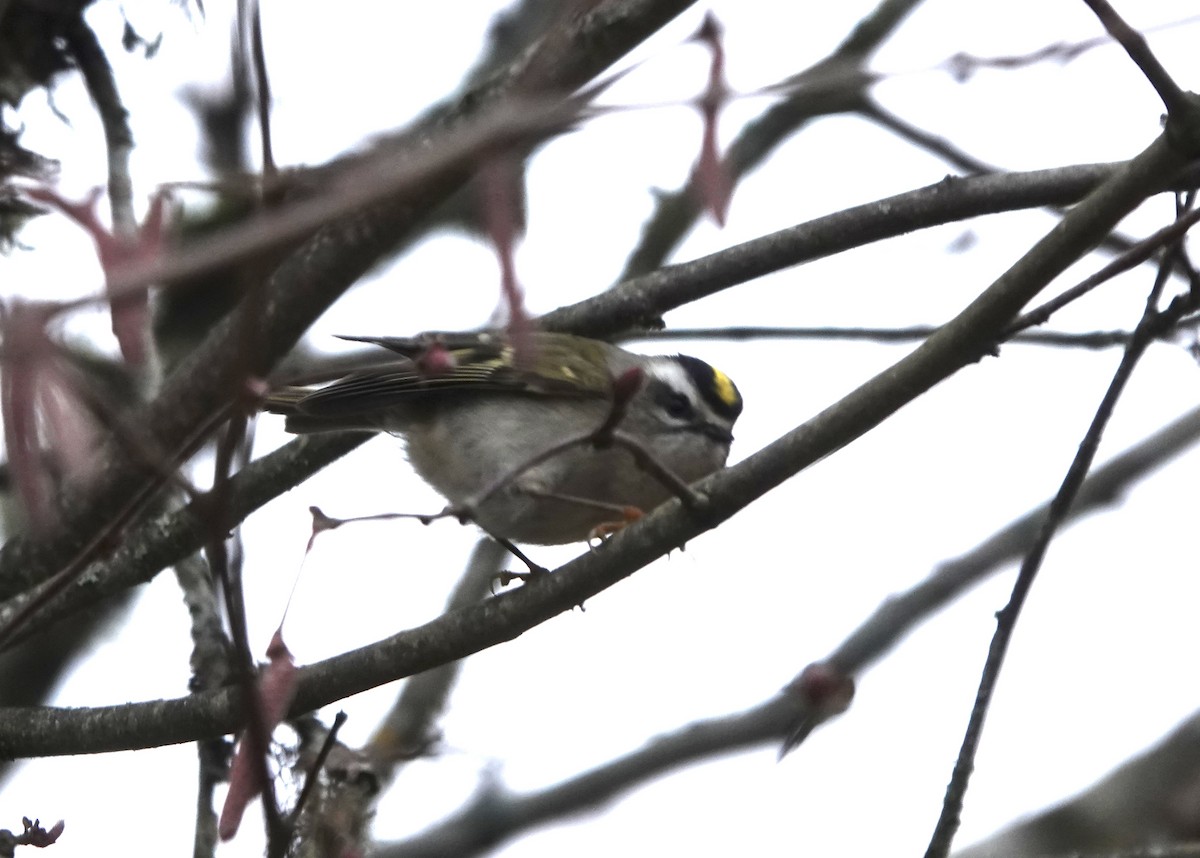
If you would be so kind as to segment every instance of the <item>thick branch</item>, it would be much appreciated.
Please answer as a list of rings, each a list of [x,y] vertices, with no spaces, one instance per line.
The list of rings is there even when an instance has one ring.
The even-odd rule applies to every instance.
[[[181,455],[184,438],[214,418],[241,387],[238,382],[247,372],[263,374],[291,348],[313,320],[394,245],[397,239],[471,176],[475,162],[468,158],[425,175],[403,196],[325,226],[284,261],[264,286],[261,314],[255,306],[242,305],[218,326],[165,383],[161,392],[136,418],[162,450]],[[608,0],[584,15],[570,19],[514,64],[463,96],[448,112],[428,120],[409,135],[407,153],[413,158],[438,130],[451,127],[494,108],[515,93],[569,92],[580,86],[687,7],[691,0]],[[34,546],[21,537],[8,541],[0,558],[0,578],[9,594],[46,578],[105,521],[115,499],[128,496],[145,477],[120,454],[109,456],[89,496],[66,513],[54,538]],[[257,365],[246,366],[237,343],[241,330],[256,329]]]
[[[446,820],[409,839],[379,847],[374,858],[403,858],[409,856],[471,855],[499,845],[540,824],[594,809],[642,784],[695,762],[780,741],[807,713],[804,701],[785,691],[742,713],[692,723],[585,773],[544,789],[517,795],[495,790],[483,793]],[[858,675],[898,644],[908,632],[957,597],[1024,554],[1048,512],[1048,502],[1002,529],[971,552],[939,565],[923,583],[888,599],[825,660],[839,670]],[[1195,409],[1099,468],[1086,481],[1069,515],[1072,522],[1117,502],[1130,486],[1200,440],[1200,409]]]
[[[963,178],[948,177],[941,182],[809,221],[688,262],[672,265],[627,281],[602,294],[547,314],[539,322],[547,329],[601,337],[637,327],[640,321],[729,287],[778,270],[935,225],[997,212],[1076,202],[1131,164],[1127,162],[1109,165],[1082,165],[1059,169]],[[1167,189],[1178,177],[1168,174],[1141,190],[1147,194]],[[1196,181],[1190,173],[1183,184]]]
[[[767,272],[924,227],[991,212],[1042,205],[1049,201],[1074,201],[1121,166],[1093,165],[997,176],[954,179],[821,218],[627,282],[608,292],[549,314],[540,321],[546,328],[603,336],[624,329],[649,315],[660,313]],[[163,546],[158,534],[167,530],[154,523],[127,538],[128,553],[98,566],[85,585],[79,583],[41,615],[44,623],[90,603],[103,594],[148,580],[154,573],[152,562],[168,565],[196,549],[196,544],[180,542],[170,554],[140,550],[143,544]],[[0,606],[0,628],[24,599],[24,595]],[[280,480],[273,489],[278,494],[290,487]],[[125,566],[125,558],[138,558],[132,566]],[[231,514],[230,526],[241,520]],[[292,471],[298,481],[303,470]],[[331,441],[313,442],[318,448]]]
[[[1148,188],[1157,187],[1184,166],[1185,159],[1162,137],[1099,187],[979,297],[916,350],[804,424],[737,465],[696,484],[707,502],[703,511],[687,510],[675,499],[612,538],[601,550],[587,553],[533,585],[444,616],[421,627],[302,670],[292,714],[298,714],[387,681],[422,671],[512,638],[559,613],[567,611],[672,549],[715,527],[782,482],[869,431],[894,412],[958,370],[982,357],[1022,306],[1111,229],[1115,223],[1142,200]],[[16,716],[0,717],[0,735],[19,735],[21,740],[0,742],[0,757],[110,750],[177,742],[231,730],[236,724],[235,694],[221,693],[93,712],[82,731],[77,717],[60,711],[47,716],[45,728],[32,736]]]

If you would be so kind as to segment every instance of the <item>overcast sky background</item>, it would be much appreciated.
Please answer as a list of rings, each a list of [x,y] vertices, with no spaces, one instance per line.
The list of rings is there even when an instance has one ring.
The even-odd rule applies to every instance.
[[[806,664],[826,654],[888,594],[907,587],[1054,493],[1121,355],[1013,345],[938,387],[859,442],[805,472],[723,526],[575,610],[468,662],[444,723],[445,753],[408,768],[381,807],[376,830],[382,839],[413,832],[460,805],[490,767],[515,791],[543,787],[694,720],[737,711],[769,697]],[[1200,456],[1189,454],[1131,493],[1120,510],[1076,524],[1055,543],[1024,614],[987,725],[958,846],[1081,789],[1164,734],[1195,709],[1195,488]],[[910,854],[924,850],[940,805],[1011,570],[952,606],[861,680],[853,707],[780,764],[773,747],[696,767],[637,791],[599,816],[542,830],[501,850],[508,857],[669,850],[675,854]],[[652,188],[678,188],[699,149],[700,118],[682,103],[702,89],[709,57],[688,39],[710,8],[724,25],[730,83],[745,93],[797,72],[831,51],[873,3],[716,2],[698,6],[634,54],[638,67],[606,95],[606,104],[653,106],[616,112],[546,146],[530,165],[530,229],[518,256],[519,275],[539,313],[609,286],[653,206]],[[955,52],[1004,57],[1101,34],[1101,26],[1079,0],[962,3],[928,0],[877,55],[878,98],[896,113],[999,167],[1029,169],[1133,157],[1157,135],[1162,104],[1120,48],[1104,46],[1067,63],[980,72],[962,84],[938,67]],[[317,164],[407,120],[453,89],[477,56],[496,3],[263,2],[277,160],[282,164]],[[668,325],[926,325],[949,319],[1055,223],[1049,213],[1027,212],[934,229],[766,277],[667,315]],[[306,563],[285,633],[300,663],[318,660],[436,617],[475,539],[471,527],[401,521],[358,525],[323,535]],[[191,849],[196,760],[192,745],[126,754],[36,761],[20,770],[0,796],[0,826],[14,827],[22,814],[67,822],[54,855],[186,855]],[[676,258],[690,258],[836,210],[937,181],[951,168],[859,118],[829,118],[805,130],[737,189],[726,229],[700,224]],[[161,182],[200,178],[193,121],[178,97],[183,86],[218,82],[226,70],[231,3],[206,0],[203,19],[156,0],[123,4],[142,34],[165,33],[157,58],[119,51],[120,8],[101,0],[88,17],[111,54],[137,139],[133,173],[141,201]],[[440,509],[442,501],[408,472],[399,442],[381,437],[251,518],[245,529],[252,642],[264,651],[303,557],[311,503],[336,516]],[[310,343],[335,350],[334,333],[387,334],[474,327],[486,322],[498,299],[497,261],[486,246],[462,236],[438,235],[366,280],[313,327]],[[661,348],[700,355],[732,376],[747,400],[731,459],[740,460],[839,398],[913,347],[847,343],[702,341]],[[187,619],[173,576],[163,575],[146,588],[136,612],[59,691],[55,705],[97,705],[185,694],[190,646]],[[35,93],[18,114],[29,147],[63,160],[62,190],[72,198],[105,181],[103,137],[80,82],[68,76],[53,96],[66,126]],[[1110,426],[1099,463],[1194,405],[1200,372],[1184,348],[1159,344],[1144,359]],[[54,216],[38,219],[22,236],[29,248],[3,260],[5,286],[48,298],[91,293],[100,283],[89,239]],[[1144,267],[1108,285],[1052,323],[1055,329],[1132,328],[1154,274]],[[1151,33],[1151,45],[1184,88],[1197,88],[1196,22]],[[362,743],[396,693],[393,686],[348,700],[344,741]],[[1116,2],[1135,27],[1179,22],[1195,12],[1194,2]],[[1126,232],[1144,236],[1170,219],[1170,201],[1158,198],[1126,221]],[[736,100],[721,118],[725,140],[769,103],[761,97]],[[260,816],[255,808],[225,856],[261,854]],[[286,441],[280,419],[260,421],[259,454]],[[95,313],[71,324],[107,343],[107,320]],[[1054,285],[1068,287],[1106,261],[1093,254]],[[535,559],[553,568],[581,548],[537,549]]]

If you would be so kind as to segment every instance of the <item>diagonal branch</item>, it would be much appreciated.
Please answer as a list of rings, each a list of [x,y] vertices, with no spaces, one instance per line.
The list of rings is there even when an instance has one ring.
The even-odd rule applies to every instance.
[[[1107,0],[1084,0],[1109,33],[1124,49],[1155,89],[1169,114],[1181,116],[1196,110],[1195,99],[1187,94],[1173,79],[1150,49],[1146,39],[1138,32],[1127,24]]]
[[[997,627],[991,642],[972,711],[939,818],[926,853],[926,858],[946,858],[959,824],[967,786],[981,738],[985,720],[1018,618],[1054,536],[1075,501],[1093,461],[1104,431],[1135,367],[1152,341],[1168,329],[1192,307],[1187,295],[1177,299],[1167,311],[1158,312],[1158,303],[1169,274],[1172,256],[1177,255],[1178,245],[1174,245],[1177,253],[1169,254],[1152,287],[1143,314],[1125,351],[1122,359],[1036,535],[1023,560],[1008,603],[997,615]]]
[[[708,498],[702,521],[675,499],[616,535],[599,550],[580,556],[538,583],[443,616],[419,628],[302,669],[292,714],[301,713],[392,679],[428,669],[510,639],[557,614],[568,611],[671,550],[719,524],[790,477],[861,436],[933,386],[984,355],[1018,311],[1143,199],[1147,189],[1160,186],[1184,166],[1187,156],[1174,150],[1165,134],[1096,189],[981,295],[914,351],[803,424],[740,463],[697,483],[696,489]],[[23,741],[0,740],[0,755],[82,752],[78,744],[67,750],[66,739],[96,751],[176,742],[228,731],[236,724],[236,691],[222,691],[215,694],[125,707],[105,718],[94,717],[82,735],[70,736],[68,725],[77,716],[57,711],[46,728],[33,736],[19,724],[20,715],[0,716],[0,736],[19,730]]]
[[[870,76],[864,71],[871,54],[895,31],[921,0],[883,0],[870,14],[864,17],[834,52],[788,81],[795,86],[789,95],[746,126],[729,147],[724,164],[730,181],[734,184],[758,167],[775,148],[811,120],[821,116],[853,110],[859,105]],[[659,195],[654,214],[645,225],[638,246],[632,251],[617,283],[660,269],[700,215],[699,195],[690,179],[689,184],[675,192]]]
[[[450,817],[407,840],[380,845],[373,858],[394,858],[472,855],[497,846],[541,824],[598,807],[655,778],[696,762],[781,741],[795,722],[809,716],[804,703],[785,691],[743,712],[692,723],[580,775],[541,790],[516,795],[493,788],[476,797]],[[959,596],[1024,554],[1047,514],[1048,502],[1004,527],[971,552],[939,565],[923,583],[888,599],[824,661],[840,671],[857,675],[886,655],[910,631]],[[1071,523],[1116,503],[1132,485],[1200,441],[1200,411],[1199,407],[1114,458],[1090,474],[1069,514]]]
[[[628,282],[615,289],[542,317],[543,327],[602,336],[625,328],[650,313],[659,313],[766,272],[921,228],[983,213],[1044,204],[1048,200],[1074,200],[1119,170],[1121,166],[1097,165],[998,176],[955,179],[824,217]],[[42,616],[44,622],[90,603],[101,596],[150,579],[156,571],[198,549],[198,543],[163,539],[164,533],[191,533],[186,515],[167,528],[153,523],[126,540],[128,551],[99,566],[87,579],[88,586],[76,586]],[[298,448],[301,461],[310,454],[320,459],[326,450],[348,450],[362,441],[362,437],[342,448],[340,441],[325,437]],[[0,629],[29,598],[27,594],[0,605]],[[21,591],[14,572],[7,591],[0,577],[0,595]],[[289,486],[283,478],[266,491],[282,492]],[[287,471],[299,482],[304,470]],[[1147,190],[1166,185],[1165,181],[1147,186]],[[230,526],[241,519],[231,514]],[[256,507],[245,506],[243,516]],[[322,463],[341,454],[333,452]]]

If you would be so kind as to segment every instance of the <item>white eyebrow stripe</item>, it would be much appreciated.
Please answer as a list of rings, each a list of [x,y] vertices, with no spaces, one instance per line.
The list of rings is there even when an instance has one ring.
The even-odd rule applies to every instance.
[[[695,385],[688,373],[674,360],[659,357],[651,359],[648,366],[650,374],[671,388],[688,396],[689,400],[695,402],[694,390]]]

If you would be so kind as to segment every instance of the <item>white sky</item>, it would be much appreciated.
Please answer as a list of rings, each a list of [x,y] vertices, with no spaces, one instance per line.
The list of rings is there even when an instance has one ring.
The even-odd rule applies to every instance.
[[[502,780],[516,790],[539,788],[636,747],[652,736],[759,702],[836,644],[886,596],[924,577],[936,562],[964,551],[1055,491],[1120,355],[1008,346],[1002,356],[963,371],[854,445],[807,471],[722,527],[572,612],[469,662],[444,722],[446,754],[410,767],[381,807],[376,831],[385,839],[416,830],[465,801],[483,769],[499,762]],[[1197,706],[1191,676],[1197,643],[1193,496],[1199,456],[1189,455],[1132,492],[1119,512],[1086,520],[1055,543],[1023,617],[990,715],[958,845],[1080,789],[1165,733]],[[780,765],[772,748],[694,768],[637,791],[599,817],[540,831],[500,851],[504,856],[603,855],[617,850],[682,854],[911,854],[924,848],[940,807],[994,623],[1011,581],[1008,573],[949,608],[862,680],[853,707]],[[1100,26],[1078,0],[961,3],[928,0],[877,57],[880,101],[905,118],[1000,166],[1023,169],[1132,157],[1157,135],[1162,105],[1120,49],[1104,46],[1068,64],[979,73],[962,85],[935,68],[954,52],[1006,56],[1099,34]],[[312,165],[402,123],[452,88],[477,55],[494,3],[349,3],[263,2],[278,160]],[[545,148],[530,167],[530,228],[519,256],[520,276],[539,312],[608,286],[652,207],[651,187],[677,188],[700,145],[695,111],[662,106],[610,115]],[[909,325],[947,320],[1053,224],[1052,217],[1036,212],[935,229],[780,273],[669,314],[669,325]],[[470,528],[397,522],[353,526],[322,536],[305,569],[286,632],[299,661],[310,662],[435,617],[475,538]],[[127,855],[182,855],[191,849],[196,754],[188,746],[139,753],[38,761],[22,769],[0,796],[0,826],[16,826],[22,814],[68,823],[55,858],[98,854],[111,844]],[[856,118],[828,118],[805,130],[737,190],[726,230],[702,223],[678,255],[686,259],[831,211],[939,180],[950,168]],[[872,4],[717,2],[698,7],[636,53],[643,64],[607,96],[612,104],[682,102],[702,87],[708,57],[686,41],[708,8],[724,23],[731,83],[746,91],[799,71],[832,49]],[[177,97],[184,83],[219,80],[224,68],[230,3],[206,0],[207,18],[192,20],[158,0],[124,4],[142,33],[166,32],[156,60],[120,53],[118,5],[102,0],[88,17],[109,49],[134,121],[137,193],[144,198],[157,182],[198,177],[193,126]],[[398,443],[380,438],[253,517],[245,528],[253,641],[265,649],[303,554],[312,502],[336,516],[440,509],[441,501],[408,472]],[[402,334],[482,324],[497,301],[496,262],[487,248],[458,236],[438,236],[354,291],[314,327],[312,343],[334,349],[333,333]],[[707,359],[735,378],[747,401],[732,460],[744,458],[902,356],[909,347],[855,344],[671,344]],[[172,576],[163,574],[147,588],[135,615],[65,684],[56,705],[98,705],[184,694],[189,646],[186,616]],[[79,81],[66,79],[54,96],[69,128],[34,94],[20,114],[31,147],[63,159],[63,190],[76,197],[105,179],[100,131]],[[1100,462],[1194,405],[1198,368],[1182,348],[1155,346],[1139,370],[1106,435]],[[98,286],[89,240],[47,216],[23,236],[32,249],[3,260],[6,282],[42,296],[88,293]],[[1108,285],[1053,326],[1080,330],[1133,326],[1153,275],[1147,268]],[[1183,86],[1194,88],[1196,24],[1154,33],[1150,43]],[[362,742],[396,693],[393,686],[349,700],[344,740]],[[1195,12],[1192,2],[1125,2],[1116,6],[1137,27],[1179,20]],[[261,854],[257,810],[222,856]],[[767,102],[750,98],[729,108],[722,125],[726,140]],[[1160,199],[1125,225],[1135,235],[1161,227],[1170,208]],[[261,450],[286,441],[278,421],[262,421]],[[1091,256],[1059,282],[1067,287],[1103,263]],[[580,550],[537,550],[537,560],[552,567]],[[968,253],[949,252],[967,228],[978,236]],[[107,321],[95,317],[79,327],[102,334]]]

